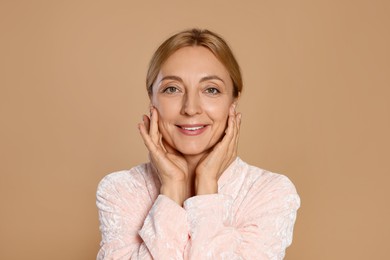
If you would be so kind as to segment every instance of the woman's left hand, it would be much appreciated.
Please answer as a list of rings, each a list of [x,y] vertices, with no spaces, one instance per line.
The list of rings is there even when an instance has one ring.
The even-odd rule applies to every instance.
[[[195,188],[196,194],[200,195],[217,193],[218,189],[217,183],[219,178],[229,165],[233,162],[237,155],[239,132],[241,121],[241,113],[236,113],[235,108],[235,104],[232,104],[230,108],[227,128],[225,132],[225,135],[221,141],[215,145],[211,152],[205,155],[201,160],[196,169]]]

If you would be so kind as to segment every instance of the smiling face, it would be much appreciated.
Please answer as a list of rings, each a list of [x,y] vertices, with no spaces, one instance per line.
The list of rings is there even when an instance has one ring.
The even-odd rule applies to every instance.
[[[222,63],[207,48],[198,46],[182,48],[173,53],[164,63],[153,85],[151,100],[152,104],[157,109],[159,116],[159,129],[166,144],[185,155],[201,155],[215,145],[221,138],[226,128],[230,105],[236,100],[233,96],[233,84],[228,72]]]

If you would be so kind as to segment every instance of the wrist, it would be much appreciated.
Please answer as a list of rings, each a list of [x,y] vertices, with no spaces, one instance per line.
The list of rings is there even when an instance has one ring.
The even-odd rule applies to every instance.
[[[160,194],[164,195],[168,197],[172,200],[174,201],[181,206],[182,206],[184,201],[187,199],[188,195],[187,189],[185,183],[181,182],[175,182],[177,183],[163,184],[162,183],[160,190]]]
[[[201,195],[214,194],[218,193],[218,180],[214,178],[197,177],[195,181],[195,187],[196,195]]]

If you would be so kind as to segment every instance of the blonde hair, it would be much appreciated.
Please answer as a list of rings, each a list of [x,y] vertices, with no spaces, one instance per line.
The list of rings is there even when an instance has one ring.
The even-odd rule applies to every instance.
[[[189,46],[203,46],[210,50],[215,56],[225,67],[229,73],[233,83],[233,96],[236,97],[241,93],[243,85],[241,72],[238,64],[230,48],[224,39],[217,34],[208,30],[202,30],[193,28],[195,29],[186,30],[178,33],[172,36],[163,42],[155,52],[149,64],[146,79],[146,85],[149,96],[152,96],[152,87],[163,64],[174,52],[181,48]]]

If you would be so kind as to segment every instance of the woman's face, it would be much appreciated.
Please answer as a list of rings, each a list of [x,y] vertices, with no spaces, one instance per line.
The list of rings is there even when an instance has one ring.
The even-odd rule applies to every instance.
[[[233,84],[229,74],[224,66],[206,47],[194,46],[182,48],[178,50],[168,58],[162,67],[153,85],[153,92],[151,98],[152,105],[157,109],[159,117],[159,129],[166,144],[185,155],[198,155],[203,153],[215,145],[221,138],[226,128],[230,105],[236,100],[233,96]]]

